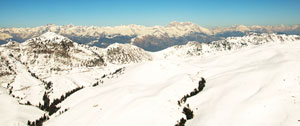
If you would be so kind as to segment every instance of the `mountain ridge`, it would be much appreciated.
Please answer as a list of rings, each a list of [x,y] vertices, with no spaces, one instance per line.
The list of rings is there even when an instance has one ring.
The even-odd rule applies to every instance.
[[[259,26],[255,25],[253,26],[237,25],[230,27],[206,28],[200,26],[191,22],[178,22],[174,21],[165,26],[153,26],[149,27],[140,25],[134,25],[108,26],[83,26],[67,25],[61,26],[52,24],[38,27],[30,28],[0,28],[0,37],[1,43],[5,43],[11,40],[14,41],[22,42],[28,39],[39,36],[44,33],[49,32],[54,32],[61,35],[65,36],[76,42],[81,43],[89,43],[96,46],[101,47],[106,47],[116,42],[121,43],[130,43],[142,48],[148,51],[159,51],[168,47],[175,45],[181,45],[185,44],[189,41],[208,42],[217,40],[221,40],[230,36],[236,36],[238,37],[243,36],[250,32],[265,33],[295,34],[300,35],[300,25],[288,26],[281,25],[279,26]]]
[[[201,116],[212,116],[208,113],[202,114],[202,107],[194,107],[205,105],[196,101],[210,99],[202,96],[210,92],[219,93],[223,96],[223,88],[230,88],[229,92],[240,91],[244,92],[244,90],[236,90],[244,87],[240,83],[247,84],[247,93],[242,95],[242,101],[251,99],[264,90],[258,90],[257,87],[265,89],[265,85],[274,86],[267,83],[260,83],[270,81],[254,81],[252,73],[238,71],[242,65],[242,70],[256,70],[253,63],[259,66],[260,70],[264,70],[258,78],[264,80],[269,74],[267,64],[284,71],[288,67],[296,63],[294,57],[300,52],[292,46],[299,47],[300,37],[296,35],[268,34],[252,33],[242,37],[229,37],[223,40],[214,41],[209,43],[202,43],[191,41],[184,45],[177,45],[158,52],[149,52],[132,44],[126,44],[114,43],[105,48],[76,43],[68,38],[49,32],[41,36],[29,39],[23,43],[11,42],[0,46],[1,69],[0,74],[0,88],[5,88],[8,96],[12,96],[19,104],[31,106],[45,114],[40,121],[46,121],[44,125],[53,125],[70,123],[75,125],[90,121],[90,115],[98,118],[91,125],[98,125],[100,120],[108,125],[127,124],[140,124],[155,125],[160,125],[153,122],[153,118],[162,124],[175,125],[176,121],[188,119],[187,123],[193,123],[202,122]],[[293,76],[286,77],[276,73],[276,81],[271,78],[273,83],[283,83],[287,86],[285,79],[293,85],[295,80],[297,69],[289,67],[289,70],[293,70]],[[203,75],[208,80],[207,87],[200,93],[195,93],[200,89],[196,88]],[[250,79],[246,79],[233,76],[228,78],[226,74],[232,74],[232,70]],[[73,116],[79,113],[84,116],[83,120],[74,121]],[[180,103],[180,99],[193,96],[186,101]],[[258,57],[256,53],[262,54],[266,57]],[[210,106],[221,107],[209,104],[203,108]],[[294,62],[282,62],[287,59]],[[139,121],[127,121],[143,118]],[[232,109],[229,105],[223,104],[228,108]],[[265,52],[264,48],[273,53]],[[32,118],[26,118],[32,123]],[[206,123],[215,123],[215,121],[209,121]],[[27,120],[19,122],[25,124]],[[279,60],[281,65],[276,66]],[[226,57],[234,59],[229,61]],[[212,101],[219,98],[213,97]],[[226,92],[226,96],[232,96]],[[278,49],[272,50],[273,46]],[[285,56],[283,58],[276,55]],[[113,113],[118,113],[116,117]],[[157,115],[165,115],[161,117]]]
[[[173,58],[182,57],[198,56],[203,55],[225,51],[236,50],[240,49],[244,47],[249,47],[257,45],[262,45],[262,44],[274,42],[275,43],[294,41],[296,41],[300,40],[300,36],[296,35],[279,35],[274,33],[270,34],[264,33],[261,34],[257,33],[251,33],[251,34],[241,37],[229,37],[223,40],[213,41],[209,43],[201,43],[193,41],[194,42],[189,42],[185,45],[177,45],[158,52],[158,53],[162,53],[164,58],[173,57]]]

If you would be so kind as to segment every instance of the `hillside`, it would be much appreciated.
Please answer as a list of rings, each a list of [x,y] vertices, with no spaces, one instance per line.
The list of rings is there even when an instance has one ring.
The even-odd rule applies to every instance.
[[[300,53],[300,37],[295,35],[261,34],[254,33],[241,37],[230,37],[223,40],[206,43],[190,42],[186,45],[174,46],[158,52],[148,52],[136,46],[129,44],[112,44],[106,48],[92,47],[74,42],[66,37],[51,32],[47,32],[41,36],[27,40],[23,43],[11,42],[0,47],[1,68],[0,95],[3,99],[0,104],[4,106],[0,111],[0,123],[4,125],[38,125],[42,124],[46,126],[72,125],[79,126],[86,125],[90,126],[103,125],[108,126],[123,125],[138,126],[142,125],[157,126],[165,125],[210,126],[220,125],[225,126],[255,125],[274,126],[299,126],[300,99],[300,61],[298,57]]]
[[[299,122],[300,100],[299,102],[300,80],[299,72],[300,61],[297,57],[299,55],[299,41],[282,44],[271,43],[257,47],[253,47],[230,52],[226,52],[214,55],[202,57],[192,57],[184,59],[160,60],[137,64],[126,67],[125,74],[115,79],[106,82],[102,85],[91,88],[85,88],[71,97],[61,104],[62,108],[67,108],[68,111],[57,117],[51,115],[50,120],[45,123],[46,126],[63,125],[90,125],[90,126],[102,124],[107,126],[114,125],[175,125],[182,118],[186,119],[186,125],[196,126],[199,125],[209,126],[213,125],[234,126],[246,125],[287,126],[297,126]],[[178,101],[198,87],[201,77],[205,77],[206,83],[203,91],[191,97],[187,98],[187,101],[179,104]],[[184,107],[190,108],[193,112],[193,118],[189,119],[186,115],[182,113]]]

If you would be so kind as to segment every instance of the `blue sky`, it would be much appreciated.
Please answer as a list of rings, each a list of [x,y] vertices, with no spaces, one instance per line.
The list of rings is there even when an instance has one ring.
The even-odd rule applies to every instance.
[[[0,0],[0,27],[33,27],[53,23],[59,25],[65,25],[69,24],[80,25],[110,26],[136,24],[149,26],[158,25],[166,25],[172,21],[189,21],[205,27],[209,27],[228,26],[240,24],[247,25],[278,25],[282,24],[289,25],[300,24],[300,0]]]

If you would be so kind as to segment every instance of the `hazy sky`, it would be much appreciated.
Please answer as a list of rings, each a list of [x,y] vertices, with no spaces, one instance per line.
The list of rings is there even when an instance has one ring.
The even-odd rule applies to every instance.
[[[59,25],[65,25],[69,24],[80,25],[113,26],[118,25],[136,24],[149,26],[158,25],[166,25],[172,21],[189,21],[205,27],[228,26],[239,24],[250,25],[277,25],[282,24],[289,25],[300,24],[300,0],[89,0],[9,0],[0,0],[0,27],[33,27],[53,23]]]

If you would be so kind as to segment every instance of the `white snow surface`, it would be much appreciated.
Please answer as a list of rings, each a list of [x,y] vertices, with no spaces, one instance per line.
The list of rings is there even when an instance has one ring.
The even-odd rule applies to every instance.
[[[29,101],[36,106],[42,101],[42,97],[45,91],[44,85],[40,79],[53,82],[53,86],[49,94],[51,100],[58,98],[66,92],[78,87],[84,86],[84,88],[76,92],[59,104],[60,110],[53,114],[48,121],[44,122],[44,126],[61,126],[65,125],[80,126],[96,126],[100,125],[109,126],[125,125],[130,126],[173,126],[182,118],[186,118],[182,111],[183,107],[189,106],[194,113],[194,117],[186,122],[186,126],[254,126],[299,126],[300,114],[300,41],[295,39],[300,37],[269,34],[264,34],[260,36],[254,35],[250,36],[229,38],[223,41],[217,41],[210,44],[202,44],[191,42],[187,45],[172,47],[156,53],[150,53],[129,45],[115,44],[106,49],[85,47],[79,44],[73,48],[83,50],[75,55],[81,60],[87,58],[82,56],[96,57],[100,55],[107,56],[108,50],[116,49],[123,53],[112,54],[109,58],[118,60],[120,64],[114,64],[110,63],[106,66],[80,67],[75,67],[57,72],[43,73],[38,73],[39,78],[33,77],[28,69],[36,69],[35,64],[30,65],[22,63],[22,55],[32,55],[29,50],[21,55],[19,60],[17,51],[19,46],[31,46],[26,44],[19,45],[15,43],[10,43],[0,48],[2,72],[12,72],[7,76],[2,76],[5,80],[1,80],[0,95],[0,125],[26,125],[27,121],[38,119],[44,113],[36,107],[17,104]],[[189,99],[179,107],[178,102],[184,95],[188,94],[198,87],[198,83],[202,76],[207,82],[203,91]],[[45,33],[45,40],[67,40],[61,36],[50,33]],[[55,61],[49,62],[37,57],[44,65],[41,69],[47,68],[45,64],[57,65]],[[7,86],[14,89],[12,94],[20,97],[14,99],[8,93]],[[141,56],[136,56],[138,62],[127,62],[127,58],[136,60],[130,56],[141,54]],[[122,67],[126,69],[119,74],[110,74]],[[92,85],[101,81],[105,81],[96,86]],[[15,49],[7,50],[10,46]],[[108,62],[108,57],[103,58]],[[61,112],[67,108],[67,112]],[[102,78],[103,74],[107,77]]]
[[[0,88],[0,106],[1,104],[0,111],[0,125],[3,126],[27,126],[27,121],[30,120],[34,120],[42,116],[43,115],[43,111],[35,107],[23,105],[19,105],[19,103],[15,99],[8,95],[5,89],[1,87]]]
[[[113,126],[120,125],[141,126],[159,126],[174,125],[182,117],[186,117],[181,113],[183,108],[177,105],[177,101],[196,87],[199,80],[203,76],[207,81],[206,86],[202,92],[195,96],[190,98],[186,102],[194,112],[195,117],[187,121],[186,125],[195,126],[201,125],[204,126],[251,126],[255,125],[260,126],[298,126],[300,114],[300,61],[298,57],[300,54],[300,44],[297,40],[296,42],[276,43],[271,43],[259,46],[255,46],[235,51],[221,53],[213,55],[193,57],[181,59],[161,60],[156,60],[144,63],[130,65],[126,67],[126,72],[118,78],[108,81],[102,85],[95,87],[86,88],[73,95],[61,104],[62,108],[67,108],[70,110],[59,116],[51,116],[51,119],[45,123],[46,126],[67,125],[85,125],[94,126],[98,125]]]
[[[239,51],[203,58],[200,60],[188,60],[187,62],[194,64],[202,68],[201,72],[208,82],[204,90],[201,94],[191,98],[189,100],[192,109],[195,110],[195,118],[187,122],[187,125],[192,125],[215,126],[219,125],[226,126],[282,126],[299,126],[300,108],[300,61],[298,57],[300,54],[300,48],[299,41],[285,44],[270,44],[259,47],[255,47]]]
[[[51,32],[47,32],[43,34],[39,37],[45,40],[51,40],[56,39],[57,42],[59,42],[64,39],[68,39],[67,38],[58,34]]]

